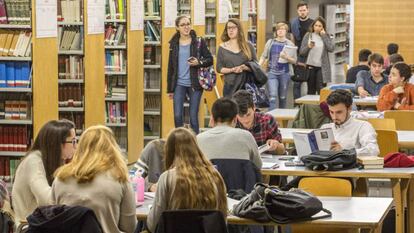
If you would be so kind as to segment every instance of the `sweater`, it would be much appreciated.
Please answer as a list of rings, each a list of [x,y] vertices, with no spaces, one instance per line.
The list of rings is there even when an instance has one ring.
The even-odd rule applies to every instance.
[[[254,138],[251,133],[245,130],[231,127],[232,126],[220,125],[198,135],[197,136],[198,144],[201,150],[208,159],[239,159],[250,160],[260,169],[262,166],[262,162],[258,151],[258,147]]]
[[[17,169],[13,186],[12,197],[12,201],[16,219],[16,223],[20,223],[20,221],[25,220],[27,216],[31,214],[37,207],[50,204],[50,200],[51,188],[48,183],[40,151],[32,151],[22,160]]]
[[[134,193],[130,184],[128,183],[121,183],[114,179],[110,171],[99,173],[91,182],[80,184],[72,177],[64,181],[56,178],[52,186],[52,203],[62,205],[79,205],[92,209],[100,223],[102,228],[105,233],[130,233],[134,232],[136,225],[136,210]]]
[[[271,50],[273,43],[277,40],[275,39],[269,39],[266,43],[262,54],[261,57],[261,59],[269,59],[270,61],[271,54]],[[287,63],[289,64],[289,74],[292,75],[294,74],[293,67],[291,63]],[[291,41],[287,39],[286,39],[285,43],[290,46],[295,46],[295,44]],[[269,66],[270,68],[270,63]]]
[[[377,135],[375,130],[369,122],[361,120],[355,119],[350,117],[343,125],[337,126],[333,123],[324,124],[321,128],[332,128],[335,140],[340,144],[343,149],[356,149],[357,156],[379,156],[379,148],[377,142]]]
[[[386,85],[381,89],[379,97],[377,104],[377,107],[378,111],[393,110],[395,104],[398,100],[399,102],[404,98],[406,98],[406,102],[404,105],[400,105],[398,109],[395,110],[414,110],[414,85],[407,82],[404,86],[404,93],[402,94],[397,94],[393,92],[394,86],[391,84]]]

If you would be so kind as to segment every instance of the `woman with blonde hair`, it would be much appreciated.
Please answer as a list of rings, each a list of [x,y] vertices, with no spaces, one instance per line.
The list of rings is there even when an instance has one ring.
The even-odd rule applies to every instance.
[[[165,163],[167,170],[160,176],[155,197],[154,204],[148,215],[147,224],[150,231],[154,233],[162,212],[166,210],[189,209],[220,210],[225,217],[227,214],[227,207],[226,190],[224,182],[221,176],[211,163],[203,154],[197,145],[195,135],[189,130],[181,127],[172,130],[167,139],[165,147]]]
[[[219,47],[217,54],[217,61],[216,68],[218,72],[224,75],[223,97],[231,97],[237,90],[242,89],[245,81],[243,77],[245,72],[249,72],[251,71],[249,67],[245,65],[246,62],[257,59],[255,50],[252,44],[246,41],[243,29],[239,20],[237,19],[229,19],[225,26],[221,39],[223,42]]]
[[[77,205],[87,207],[93,210],[99,221],[104,232],[109,232],[114,233],[119,232],[133,232],[136,226],[135,205],[134,193],[128,179],[128,170],[118,145],[115,140],[113,133],[107,126],[92,126],[83,133],[79,141],[78,147],[73,157],[72,162],[61,167],[55,173],[56,177],[52,187],[52,200],[54,204]]]

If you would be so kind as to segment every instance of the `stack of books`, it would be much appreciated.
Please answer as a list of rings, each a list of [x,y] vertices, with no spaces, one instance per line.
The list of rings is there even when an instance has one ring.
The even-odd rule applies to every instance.
[[[383,168],[384,164],[384,158],[380,157],[372,156],[359,156],[357,159],[359,164],[363,165],[364,167],[364,169],[379,169]]]

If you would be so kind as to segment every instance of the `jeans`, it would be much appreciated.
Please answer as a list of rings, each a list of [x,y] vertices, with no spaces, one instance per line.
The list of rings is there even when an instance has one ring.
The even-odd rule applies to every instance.
[[[175,89],[173,98],[174,118],[175,127],[182,127],[184,124],[184,102],[188,94],[189,98],[189,102],[190,122],[190,126],[197,135],[199,132],[199,128],[198,115],[200,102],[203,90],[194,90],[194,88],[177,85]]]
[[[301,88],[302,82],[295,82],[294,80],[293,85],[293,96],[294,100],[295,100],[301,97],[302,96],[301,92]]]
[[[308,69],[309,75],[307,83],[308,85],[308,95],[312,95],[319,94],[320,90],[323,86],[323,79],[322,74],[321,67],[316,67],[308,66]]]
[[[267,85],[269,93],[269,104],[270,102],[269,110],[272,110],[276,108],[286,108],[287,96],[288,89],[290,81],[290,77],[289,73],[283,73],[279,75],[275,74],[276,73],[269,72],[268,75],[268,81]]]

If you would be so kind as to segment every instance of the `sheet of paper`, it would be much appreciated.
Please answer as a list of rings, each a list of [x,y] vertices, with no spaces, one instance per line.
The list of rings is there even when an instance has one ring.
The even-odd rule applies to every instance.
[[[218,23],[227,23],[227,22],[229,18],[229,10],[227,0],[217,0],[219,1],[218,12]]]
[[[130,30],[143,30],[144,26],[144,0],[131,0],[130,3],[130,8],[129,6],[131,18],[130,21]]]
[[[276,162],[263,162],[262,164],[262,168],[267,169],[277,168],[278,167],[278,163]]]
[[[288,56],[296,60],[297,56],[297,51],[298,47],[297,46],[293,46],[285,45],[282,50],[281,53],[283,52],[287,54],[287,56]],[[288,60],[284,59],[281,57],[280,56],[278,62],[281,63],[288,63]]]
[[[193,24],[196,25],[205,25],[205,7],[206,5],[205,0],[194,0],[194,12],[193,17],[194,15]]]
[[[155,198],[155,192],[144,192],[144,197],[148,199],[152,199]]]
[[[250,7],[249,6],[249,0],[241,0],[242,7],[241,14],[241,21],[247,21],[249,20],[248,15]]]
[[[57,22],[56,18],[51,17],[57,15],[57,1],[55,0],[37,0],[35,1],[36,5],[36,38],[40,38],[57,37]]]
[[[104,29],[105,11],[105,1],[103,0],[88,0],[87,3],[87,7],[88,23],[87,28],[88,26],[88,34],[97,34],[104,33]]]
[[[266,0],[258,0],[258,19],[261,20],[266,20]]]
[[[232,211],[234,205],[238,204],[238,203],[241,201],[237,200],[227,197],[227,205],[230,212]]]
[[[164,26],[166,28],[171,28],[175,27],[175,20],[177,17],[178,12],[177,11],[177,1],[175,0],[165,0],[165,9],[168,9],[168,13],[166,15],[165,13],[164,21],[165,19]]]

